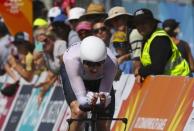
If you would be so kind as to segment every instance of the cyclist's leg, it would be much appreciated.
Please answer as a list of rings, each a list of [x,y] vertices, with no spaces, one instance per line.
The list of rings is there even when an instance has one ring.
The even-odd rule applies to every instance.
[[[112,87],[111,94],[111,102],[106,109],[104,113],[102,113],[98,114],[97,118],[98,117],[99,118],[113,118],[114,113],[115,109],[115,93]],[[96,126],[98,131],[99,130],[106,131],[110,131],[111,122],[113,121],[110,120],[104,120],[100,121],[97,121]]]

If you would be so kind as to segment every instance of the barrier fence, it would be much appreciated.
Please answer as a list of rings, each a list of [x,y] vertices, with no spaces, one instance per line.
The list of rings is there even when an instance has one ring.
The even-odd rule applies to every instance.
[[[146,80],[142,86],[135,83],[135,77],[132,75],[127,75],[123,74],[119,81],[115,81],[113,84],[115,91],[116,101],[115,112],[114,117],[126,117],[128,120],[127,127],[127,131],[134,131],[153,130],[176,131],[182,130],[187,131],[194,131],[194,113],[192,104],[194,99],[194,79],[186,77],[151,76]],[[10,131],[14,130],[19,131],[40,131],[44,130],[49,131],[65,131],[69,128],[66,119],[70,118],[70,110],[66,102],[61,85],[55,83],[46,94],[40,106],[39,106],[37,101],[37,97],[40,91],[40,88],[34,88],[32,83],[27,84],[27,83],[21,80],[20,86],[17,91],[15,95],[11,97],[7,97],[0,94],[0,130],[6,131]],[[124,124],[120,122],[112,122],[111,129],[113,131],[122,131],[124,128]],[[3,77],[0,77],[0,88],[11,82],[7,75]],[[42,82],[46,76],[44,73],[36,82]]]

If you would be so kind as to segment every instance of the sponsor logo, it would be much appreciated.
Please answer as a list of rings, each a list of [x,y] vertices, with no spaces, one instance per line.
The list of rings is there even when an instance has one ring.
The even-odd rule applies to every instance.
[[[21,0],[8,0],[4,3],[4,7],[5,5],[8,9],[9,7],[9,12],[15,14],[19,13],[21,6],[25,5],[23,4],[25,3]]]
[[[152,118],[138,117],[138,118],[135,124],[135,128],[144,129],[160,130],[164,130],[164,129],[166,125],[167,119],[161,118]]]
[[[63,105],[63,101],[51,101],[48,106],[46,112],[44,114],[44,118],[43,116],[42,122],[47,123],[55,123],[57,119],[61,109]]]

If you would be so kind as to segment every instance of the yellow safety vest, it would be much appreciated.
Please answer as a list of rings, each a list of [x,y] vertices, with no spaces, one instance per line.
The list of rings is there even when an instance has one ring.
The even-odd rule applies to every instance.
[[[171,42],[172,54],[167,63],[165,67],[164,75],[181,76],[188,76],[190,72],[189,66],[185,59],[182,58],[181,54],[178,49],[174,42],[171,39]],[[144,46],[142,54],[140,60],[141,58],[141,64],[142,62],[143,66],[147,66],[151,64],[152,63],[151,60],[149,52],[150,48],[150,46],[154,38],[158,36],[168,36],[166,32],[165,31],[161,29],[157,29],[151,36],[147,41]]]

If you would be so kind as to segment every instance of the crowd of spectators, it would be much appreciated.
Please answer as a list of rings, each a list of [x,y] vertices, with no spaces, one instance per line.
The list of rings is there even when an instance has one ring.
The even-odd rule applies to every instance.
[[[122,74],[135,74],[137,77],[137,82],[141,82],[143,80],[149,75],[165,74],[166,64],[170,61],[168,61],[175,50],[181,53],[180,57],[188,62],[189,68],[189,75],[191,75],[190,71],[194,71],[194,62],[189,44],[177,38],[177,36],[180,31],[179,24],[176,20],[172,19],[167,20],[162,24],[162,28],[166,31],[168,35],[156,38],[152,41],[146,42],[152,38],[154,31],[158,29],[158,25],[161,21],[154,18],[152,12],[147,9],[140,9],[133,13],[128,12],[124,7],[118,6],[111,8],[108,12],[105,12],[104,4],[98,3],[92,3],[88,5],[87,9],[80,7],[76,7],[76,4],[72,3],[69,5],[65,5],[68,3],[63,3],[63,6],[59,6],[59,3],[55,3],[55,6],[50,9],[46,13],[45,8],[41,8],[42,12],[39,16],[37,11],[33,23],[33,42],[30,41],[28,33],[24,32],[19,32],[12,37],[1,18],[0,24],[0,75],[8,74],[14,81],[10,86],[1,90],[1,93],[7,96],[10,96],[14,94],[19,81],[22,78],[29,82],[33,80],[33,75],[40,75],[41,73],[46,71],[48,75],[44,82],[43,82],[38,85],[34,85],[34,87],[40,87],[41,91],[37,99],[40,105],[45,94],[54,83],[59,81],[61,72],[60,69],[63,62],[63,53],[76,43],[81,41],[88,36],[96,36],[102,39],[106,45],[116,57],[119,65],[115,80],[119,80],[119,76]],[[178,48],[173,47],[173,52],[171,43],[175,43]],[[146,44],[151,47],[144,48]],[[152,62],[145,63],[147,59]],[[151,58],[146,58],[147,54]],[[142,57],[142,51],[145,52]]]

